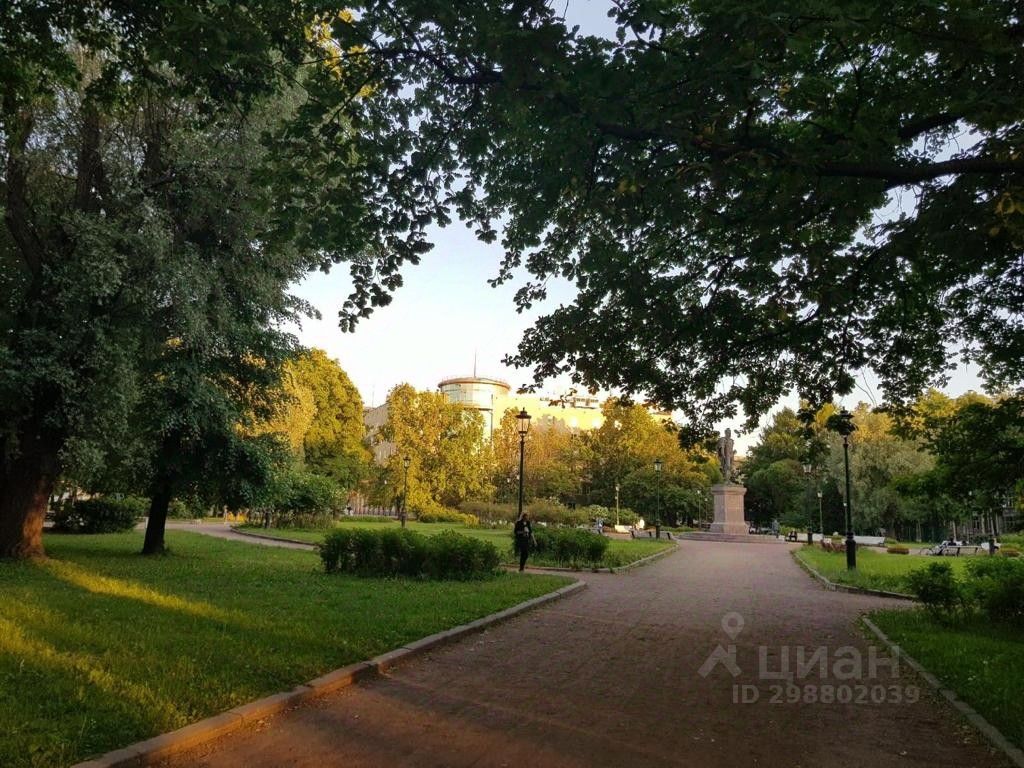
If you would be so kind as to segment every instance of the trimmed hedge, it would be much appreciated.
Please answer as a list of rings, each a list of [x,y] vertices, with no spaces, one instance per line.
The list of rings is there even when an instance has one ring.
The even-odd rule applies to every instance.
[[[591,531],[567,528],[563,529],[555,529],[535,528],[534,533],[535,544],[532,551],[540,557],[552,559],[561,564],[578,569],[585,565],[596,567],[601,565],[609,544],[608,539]]]
[[[54,528],[66,532],[88,534],[117,533],[131,530],[147,514],[149,501],[138,497],[98,497],[77,501],[73,504],[66,504],[54,513]]]
[[[368,577],[399,577],[447,580],[463,580],[485,578],[495,575],[500,565],[501,559],[496,547],[487,542],[447,530],[433,536],[427,536],[405,529],[381,529],[339,528],[328,534],[319,549],[320,556],[326,571],[352,574]]]

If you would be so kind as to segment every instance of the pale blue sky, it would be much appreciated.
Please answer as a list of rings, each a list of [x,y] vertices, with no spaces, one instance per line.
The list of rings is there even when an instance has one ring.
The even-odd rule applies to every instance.
[[[417,267],[406,267],[402,273],[406,284],[395,294],[393,303],[361,322],[354,334],[342,334],[337,325],[337,312],[348,295],[351,283],[346,265],[340,265],[329,275],[314,273],[296,287],[296,292],[319,309],[323,319],[306,321],[298,334],[303,345],[324,348],[348,372],[367,404],[381,404],[390,388],[405,381],[421,389],[434,389],[442,378],[471,373],[476,355],[478,374],[505,378],[516,388],[532,381],[529,372],[506,368],[500,363],[503,356],[514,352],[522,333],[542,311],[572,300],[573,287],[564,283],[552,285],[547,303],[526,314],[516,314],[513,299],[517,283],[491,289],[486,280],[495,276],[502,253],[500,246],[480,243],[464,225],[456,223],[446,229],[434,229],[430,235],[435,247]],[[604,0],[559,0],[554,7],[567,9],[567,23],[580,25],[583,34],[609,34],[613,29],[606,13],[609,4]],[[946,390],[955,395],[980,386],[972,372],[960,366]],[[860,400],[882,399],[871,376],[843,403],[850,408]],[[737,448],[743,453],[755,436],[749,434],[739,438]],[[567,382],[550,382],[547,391],[560,392]],[[780,401],[780,405],[796,406],[795,395]],[[719,425],[737,428],[740,422]]]

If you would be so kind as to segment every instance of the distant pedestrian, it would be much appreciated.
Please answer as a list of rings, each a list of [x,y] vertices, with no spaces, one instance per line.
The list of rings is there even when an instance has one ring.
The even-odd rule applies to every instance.
[[[514,527],[514,536],[515,546],[520,558],[519,571],[524,571],[526,563],[534,538],[531,524],[528,513],[524,511],[516,521]]]

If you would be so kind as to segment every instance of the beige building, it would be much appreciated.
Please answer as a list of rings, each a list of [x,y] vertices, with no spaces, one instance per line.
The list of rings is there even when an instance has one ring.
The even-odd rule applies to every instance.
[[[508,383],[500,379],[475,376],[450,377],[438,383],[438,390],[451,402],[478,411],[483,417],[485,438],[490,439],[506,411],[511,410],[518,412],[524,409],[530,414],[532,426],[559,427],[574,431],[588,431],[600,427],[603,422],[601,403],[597,397],[571,392],[561,396],[548,396],[514,393]],[[387,421],[388,407],[386,403],[376,407],[364,409],[364,420],[370,445],[377,463],[382,465],[394,451],[393,444],[373,439]]]

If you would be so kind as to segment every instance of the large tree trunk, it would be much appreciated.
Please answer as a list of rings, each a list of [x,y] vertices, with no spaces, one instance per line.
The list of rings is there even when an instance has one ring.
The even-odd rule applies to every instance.
[[[58,450],[38,434],[31,431],[22,437],[14,455],[0,459],[0,558],[28,558],[45,556],[42,539],[43,526],[48,509],[50,496],[56,483],[58,472]]]
[[[162,554],[166,551],[165,542],[165,529],[169,506],[172,496],[172,492],[168,483],[158,483],[151,494],[149,512],[142,555]]]

